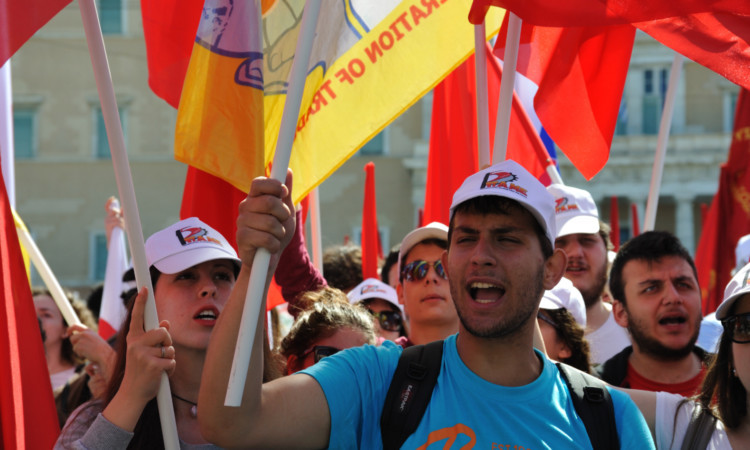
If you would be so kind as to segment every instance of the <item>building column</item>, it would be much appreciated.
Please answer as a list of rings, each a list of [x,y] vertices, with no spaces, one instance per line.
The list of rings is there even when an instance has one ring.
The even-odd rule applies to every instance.
[[[692,254],[694,254],[694,207],[693,209],[694,196],[681,195],[676,197],[675,233],[682,243],[685,248]]]

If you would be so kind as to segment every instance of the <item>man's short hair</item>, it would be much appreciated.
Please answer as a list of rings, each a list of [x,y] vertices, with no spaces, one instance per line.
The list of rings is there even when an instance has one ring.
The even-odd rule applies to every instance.
[[[534,228],[534,231],[539,240],[542,253],[545,259],[553,255],[554,249],[545,231],[534,216],[523,206],[518,202],[507,197],[493,196],[480,196],[468,200],[456,206],[451,217],[448,235],[448,246],[450,246],[451,238],[454,227],[454,220],[456,215],[460,213],[486,215],[491,214],[510,215],[513,210],[521,211],[529,215]]]
[[[626,299],[624,291],[623,270],[628,261],[637,260],[650,263],[655,262],[667,256],[672,256],[680,258],[688,262],[697,281],[698,277],[696,267],[692,258],[687,250],[673,234],[665,231],[649,231],[633,238],[621,247],[612,265],[610,273],[609,286],[612,297],[626,305]]]
[[[323,273],[328,285],[346,292],[353,288],[363,281],[362,270],[362,258],[361,247],[354,245],[337,245],[326,248],[324,252],[323,257]]]
[[[400,249],[400,243],[392,247],[388,255],[387,255],[381,268],[381,281],[387,284],[390,284],[390,269],[398,263],[398,257]]]

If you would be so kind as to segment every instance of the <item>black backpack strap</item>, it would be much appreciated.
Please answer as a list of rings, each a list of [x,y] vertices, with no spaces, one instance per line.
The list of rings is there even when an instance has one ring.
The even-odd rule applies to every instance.
[[[418,427],[430,401],[432,393],[441,369],[443,346],[443,340],[423,345],[412,346],[403,350],[389,388],[385,401],[381,417],[381,433],[384,450],[399,449],[405,441]]]
[[[584,424],[594,450],[605,449],[619,449],[620,447],[615,418],[613,401],[604,383],[600,380],[579,370],[562,363],[557,363],[558,368],[569,389],[575,410]]]
[[[685,434],[681,450],[706,449],[713,433],[716,428],[716,417],[703,407],[701,403],[696,402],[689,424]]]

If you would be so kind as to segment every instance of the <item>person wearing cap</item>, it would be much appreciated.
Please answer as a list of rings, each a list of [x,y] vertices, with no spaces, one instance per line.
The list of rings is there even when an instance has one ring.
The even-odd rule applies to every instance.
[[[406,336],[404,317],[402,308],[398,301],[398,296],[396,290],[382,281],[372,278],[368,278],[358,285],[347,294],[350,303],[360,305],[369,311],[375,319],[375,326],[378,337],[382,340],[396,341],[399,337]]]
[[[625,389],[641,410],[654,436],[658,448],[680,449],[689,434],[693,416],[697,408],[702,408],[704,416],[716,418],[705,422],[707,441],[699,448],[716,449],[741,449],[750,448],[750,416],[746,413],[750,401],[750,320],[750,263],[739,269],[725,288],[724,298],[716,312],[717,319],[721,321],[723,329],[716,355],[709,367],[698,395],[691,400],[676,394]]]
[[[618,324],[627,328],[632,338],[632,344],[597,368],[602,379],[612,385],[652,391],[662,391],[691,396],[697,392],[705,374],[708,353],[696,345],[701,319],[701,298],[696,268],[691,256],[676,237],[665,231],[649,231],[632,239],[622,246],[612,266],[610,274],[610,291],[613,297],[613,313]]]
[[[563,278],[553,289],[545,291],[539,306],[537,318],[547,354],[551,359],[565,363],[587,373],[591,371],[589,345],[584,336],[584,329],[586,325],[585,307],[583,299],[580,293],[567,278]]]
[[[565,275],[581,293],[585,302],[587,319],[586,338],[590,344],[592,363],[601,364],[630,344],[630,339],[626,330],[617,324],[611,311],[612,307],[610,303],[604,300],[606,293],[608,260],[608,252],[612,247],[609,236],[609,227],[599,219],[598,210],[590,193],[584,190],[560,184],[552,184],[546,188],[555,197],[555,217],[557,229],[555,247],[563,250],[569,259]]]
[[[211,333],[235,283],[240,264],[237,254],[224,237],[208,225],[193,217],[178,222],[152,235],[144,245],[152,282],[157,316],[161,321],[158,328],[144,331],[144,322],[147,292],[144,286],[129,304],[128,316],[121,330],[128,335],[119,339],[112,377],[103,401],[86,403],[72,413],[59,438],[56,448],[143,448],[157,446],[162,437],[155,398],[164,372],[170,375],[170,387],[180,443],[208,444],[201,434],[197,421],[197,402],[202,370]]]
[[[399,283],[396,288],[399,301],[403,307],[409,322],[409,336],[396,342],[405,347],[417,344],[424,344],[448,337],[458,331],[458,318],[454,304],[451,298],[448,279],[441,258],[447,246],[448,227],[438,222],[434,222],[416,229],[404,236],[399,249],[398,265]]]
[[[569,391],[556,366],[533,346],[537,309],[544,290],[553,288],[562,277],[566,262],[565,253],[554,249],[554,202],[541,183],[514,161],[506,161],[469,176],[453,197],[447,249],[440,259],[449,276],[451,292],[460,320],[458,334],[444,339],[441,369],[428,406],[415,432],[406,440],[402,448],[418,448],[442,441],[473,448],[541,448],[588,447],[588,433],[575,411]],[[296,374],[261,384],[260,358],[251,363],[240,408],[223,406],[239,323],[237,316],[244,306],[246,268],[254,251],[248,240],[278,251],[287,239],[285,209],[289,207],[289,189],[276,183],[256,178],[250,192],[259,195],[246,205],[254,212],[270,209],[269,219],[276,218],[279,223],[262,234],[249,233],[247,227],[254,215],[240,211],[238,234],[243,265],[239,280],[212,338],[200,393],[202,430],[215,444],[230,447],[381,448],[380,420],[383,404],[396,366],[403,348],[387,341],[378,347],[366,346],[343,350]],[[646,425],[632,401],[623,393],[610,390],[621,448],[654,448]]]

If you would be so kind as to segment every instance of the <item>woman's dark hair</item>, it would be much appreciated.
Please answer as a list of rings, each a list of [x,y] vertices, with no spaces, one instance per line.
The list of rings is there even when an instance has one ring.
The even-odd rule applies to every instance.
[[[65,291],[64,293],[80,321],[88,328],[95,331],[98,329],[96,320],[93,314],[84,301],[80,299],[76,293]],[[71,364],[77,366],[85,363],[86,361],[74,352],[72,344],[69,338],[62,339],[61,350],[61,358]],[[45,289],[32,289],[32,297],[43,295],[52,298],[50,291]],[[69,326],[64,317],[62,319],[65,326]]]
[[[587,373],[590,373],[590,349],[588,341],[584,338],[584,329],[576,321],[570,312],[566,308],[554,309],[556,310],[544,309],[539,310],[556,324],[555,330],[558,336],[565,344],[571,352],[571,356],[560,361]]]
[[[747,393],[739,378],[733,374],[733,362],[731,333],[725,329],[720,339],[718,351],[711,362],[705,376],[697,399],[706,410],[712,410],[712,403],[715,403],[719,418],[728,430],[737,428],[747,413]]]
[[[134,434],[127,448],[132,449],[141,449],[150,448],[163,449],[164,445],[157,403],[155,398],[147,403],[134,429]],[[127,316],[122,325],[115,344],[116,355],[116,361],[103,399],[105,407],[110,403],[118,391],[123,381],[127,359],[127,333],[130,328],[133,308],[136,296],[135,292],[127,302]],[[263,381],[266,382],[281,376],[281,370],[278,360],[272,356],[268,342],[266,333],[264,333],[264,372]],[[151,265],[150,269],[151,281],[155,291],[157,282],[161,274],[155,267]]]

